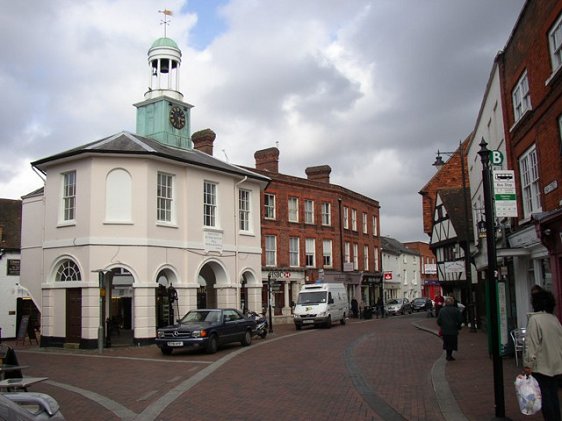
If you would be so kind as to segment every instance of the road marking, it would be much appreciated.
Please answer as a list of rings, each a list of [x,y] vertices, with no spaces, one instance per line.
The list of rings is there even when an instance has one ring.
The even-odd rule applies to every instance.
[[[372,334],[363,336],[354,341],[345,351],[344,359],[353,384],[355,388],[372,410],[386,421],[402,421],[406,420],[391,406],[382,398],[374,392],[372,387],[363,375],[361,368],[355,363],[353,356],[353,350],[363,342],[378,334],[374,333]]]
[[[141,401],[145,401],[146,400],[158,392],[157,390],[154,390],[147,393],[138,399],[137,398],[137,402]]]
[[[45,383],[79,394],[99,404],[112,412],[121,419],[126,420],[133,420],[137,414],[120,404],[110,399],[91,391],[90,391],[73,386],[46,379]]]
[[[156,419],[165,409],[168,406],[182,395],[207,377],[223,365],[235,357],[251,349],[274,342],[281,339],[308,333],[314,331],[299,331],[299,332],[270,339],[253,345],[248,347],[244,347],[221,358],[178,385],[154,402],[149,405],[144,411],[135,418],[135,420],[142,421],[151,421]]]
[[[51,355],[58,355],[68,357],[83,357],[96,358],[111,359],[134,360],[140,361],[161,362],[169,363],[186,364],[197,364],[208,365],[213,364],[214,361],[190,360],[165,359],[161,358],[150,358],[136,357],[118,356],[100,355],[96,355],[77,353],[55,352],[47,351],[49,352],[42,351],[22,350],[18,350],[17,353],[43,354],[47,353]]]

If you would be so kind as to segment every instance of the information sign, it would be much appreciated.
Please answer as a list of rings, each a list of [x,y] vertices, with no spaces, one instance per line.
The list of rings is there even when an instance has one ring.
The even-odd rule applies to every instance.
[[[493,181],[495,212],[496,217],[517,217],[517,212],[516,191],[514,171],[512,170],[493,170]]]

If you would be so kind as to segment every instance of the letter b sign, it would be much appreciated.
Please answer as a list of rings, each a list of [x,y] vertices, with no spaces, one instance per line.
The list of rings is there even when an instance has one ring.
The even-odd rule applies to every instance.
[[[492,165],[499,166],[503,163],[503,158],[504,160],[503,154],[499,151],[490,151],[490,161]]]

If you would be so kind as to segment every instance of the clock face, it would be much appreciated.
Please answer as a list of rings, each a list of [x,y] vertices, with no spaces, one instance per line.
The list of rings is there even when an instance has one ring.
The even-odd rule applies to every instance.
[[[173,106],[170,110],[169,118],[170,122],[174,128],[178,129],[182,129],[185,125],[186,121],[185,115],[183,111],[180,107],[176,106]]]

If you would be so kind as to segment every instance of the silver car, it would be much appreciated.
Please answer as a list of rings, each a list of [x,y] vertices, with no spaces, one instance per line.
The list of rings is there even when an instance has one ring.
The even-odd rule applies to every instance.
[[[392,315],[402,314],[402,315],[407,313],[410,314],[412,313],[412,309],[411,304],[407,298],[397,298],[395,299],[391,299],[386,302],[385,310],[387,314]]]

